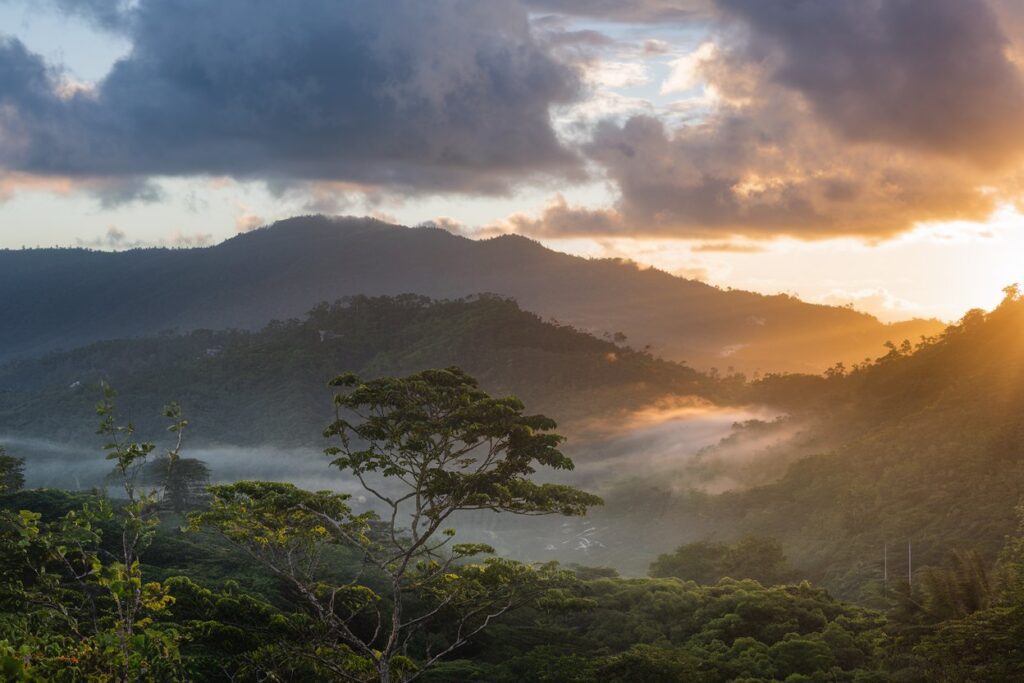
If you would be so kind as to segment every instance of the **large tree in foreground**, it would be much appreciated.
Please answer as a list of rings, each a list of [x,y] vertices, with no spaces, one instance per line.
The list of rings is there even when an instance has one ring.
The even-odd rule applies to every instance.
[[[321,625],[321,645],[304,653],[337,677],[354,680],[408,681],[473,637],[507,611],[534,600],[569,579],[552,564],[538,567],[493,557],[489,545],[454,543],[451,517],[462,511],[483,510],[532,515],[556,514],[582,515],[601,499],[570,486],[538,483],[531,478],[539,467],[568,471],[573,463],[558,448],[564,438],[553,432],[556,423],[544,416],[527,415],[518,398],[494,398],[481,391],[476,381],[455,367],[404,377],[365,381],[351,374],[333,379],[337,417],[324,434],[337,442],[327,450],[335,467],[356,478],[377,501],[380,515],[354,515],[341,494],[304,492],[289,485],[248,482],[212,488],[211,510],[192,516],[194,526],[211,526],[243,548],[291,585]],[[360,566],[368,567],[378,588],[372,591],[354,575],[348,582],[327,580],[326,558],[340,556],[332,548],[358,553]]]

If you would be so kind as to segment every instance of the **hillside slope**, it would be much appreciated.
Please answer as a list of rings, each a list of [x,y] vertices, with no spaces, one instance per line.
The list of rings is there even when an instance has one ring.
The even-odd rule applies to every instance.
[[[650,345],[655,354],[697,366],[769,371],[819,371],[838,361],[857,361],[880,354],[882,342],[938,333],[942,326],[935,321],[913,321],[887,326],[870,316],[843,308],[811,305],[784,295],[766,296],[740,291],[728,291],[616,260],[590,260],[555,252],[525,238],[508,236],[478,242],[432,228],[402,228],[367,219],[333,219],[317,216],[292,219],[230,239],[215,247],[183,250],[147,249],[116,253],[69,249],[43,249],[0,252],[0,360],[77,347],[98,340],[152,334],[168,329],[260,328],[271,320],[299,316],[317,303],[355,294],[394,295],[409,292],[445,299],[487,291],[515,298],[524,308],[599,335],[624,332],[635,349]]]
[[[458,365],[476,377],[489,393],[520,396],[531,411],[548,413],[562,421],[599,419],[602,415],[634,409],[668,394],[699,395],[716,400],[727,390],[730,382],[707,377],[690,368],[628,349],[564,326],[554,325],[520,309],[513,301],[492,296],[439,302],[413,295],[390,298],[357,297],[339,304],[318,306],[302,321],[274,322],[259,332],[199,330],[186,334],[100,342],[69,352],[57,352],[0,366],[0,434],[74,442],[90,438],[95,430],[94,406],[103,379],[121,393],[119,402],[145,434],[161,433],[161,407],[169,400],[179,400],[191,422],[190,440],[239,445],[322,445],[321,431],[333,416],[328,379],[349,370],[365,376],[405,375],[428,368]]]
[[[827,378],[771,378],[754,390],[759,399],[788,404],[795,420],[815,426],[800,435],[799,441],[838,444],[792,465],[777,483],[727,495],[697,505],[712,532],[735,534],[740,530],[780,537],[801,567],[847,596],[859,596],[881,579],[883,546],[888,543],[890,576],[906,576],[907,543],[913,543],[914,567],[944,563],[954,547],[978,549],[991,561],[1015,526],[1014,507],[1024,501],[1024,300],[1012,290],[1002,305],[991,313],[972,312],[940,338],[915,349],[896,349],[873,364]]]

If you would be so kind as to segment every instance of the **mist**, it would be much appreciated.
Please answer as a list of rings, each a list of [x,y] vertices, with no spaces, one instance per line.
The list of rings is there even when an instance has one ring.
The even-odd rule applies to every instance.
[[[780,420],[780,412],[759,406],[735,407],[719,407],[696,398],[676,397],[621,416],[618,420],[589,425],[575,438],[570,438],[565,450],[576,462],[575,483],[604,491],[615,489],[627,480],[654,480],[675,491],[700,490],[716,493],[744,486],[751,470],[761,467],[766,459],[776,456],[768,451],[796,434],[796,429]],[[770,428],[752,429],[752,427],[770,424]]]
[[[650,497],[636,492],[644,488],[679,494],[698,489],[716,493],[758,479],[749,472],[771,461],[771,447],[791,434],[791,428],[769,423],[777,414],[759,407],[721,408],[693,399],[674,399],[622,415],[617,419],[571,428],[564,450],[577,464],[571,472],[539,472],[538,480],[581,485],[605,497],[608,504],[584,518],[542,517],[523,518],[489,512],[463,513],[452,520],[462,540],[489,543],[502,555],[530,561],[558,560],[562,562],[613,566],[626,573],[642,573],[652,557],[699,533],[694,527],[680,522],[677,512],[666,508],[652,512]],[[329,490],[352,495],[350,503],[357,512],[375,508],[374,501],[355,479],[330,466],[330,460],[319,448],[190,444],[187,439],[181,456],[201,460],[211,468],[211,484],[248,480],[283,481],[310,490]],[[108,487],[112,463],[105,459],[100,438],[93,443],[71,444],[1,435],[0,440],[10,454],[25,459],[26,487],[83,490]],[[372,486],[389,490],[387,484],[373,479]],[[750,429],[750,425],[770,425],[772,428]],[[158,446],[154,458],[164,452]]]
[[[756,438],[739,437],[738,428],[745,423],[774,419],[778,414],[758,406],[739,409],[722,408],[695,401],[676,401],[666,404],[655,404],[598,425],[586,425],[569,438],[564,449],[577,465],[573,472],[548,474],[547,481],[566,481],[607,490],[624,480],[651,477],[663,482],[671,480],[676,488],[704,488],[697,466],[711,463],[740,465],[755,459],[764,446],[781,439],[779,430]],[[310,490],[328,490],[356,494],[363,490],[357,481],[332,468],[322,450],[310,447],[284,448],[277,446],[190,445],[187,439],[182,455],[204,461],[212,471],[212,483],[225,483],[250,479],[288,482]],[[80,491],[102,485],[113,465],[105,459],[100,438],[93,443],[77,444],[0,434],[0,443],[14,456],[25,458],[26,485],[31,488],[63,488]],[[724,479],[713,482],[715,490],[722,490]]]

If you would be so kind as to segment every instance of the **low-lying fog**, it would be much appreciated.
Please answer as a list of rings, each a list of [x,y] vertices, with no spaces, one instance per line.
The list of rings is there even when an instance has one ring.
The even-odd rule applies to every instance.
[[[738,474],[770,446],[791,435],[789,429],[773,427],[748,439],[734,424],[770,420],[775,416],[759,409],[722,409],[693,402],[658,406],[577,430],[564,449],[577,465],[572,473],[559,473],[553,480],[576,484],[606,497],[607,506],[582,519],[519,517],[489,513],[468,514],[456,522],[461,539],[488,542],[502,554],[533,561],[553,559],[584,564],[613,566],[627,573],[642,573],[654,555],[699,535],[668,506],[654,506],[644,491],[677,492],[696,488],[715,494],[735,485],[743,478]],[[355,480],[330,467],[328,456],[313,448],[284,449],[264,447],[202,446],[187,444],[181,456],[202,460],[211,468],[213,484],[248,479],[286,481],[311,490],[328,489],[352,494],[353,508],[373,505]],[[94,442],[71,445],[0,435],[0,443],[10,454],[26,459],[26,486],[84,490],[103,485],[112,464],[104,458],[100,436]]]

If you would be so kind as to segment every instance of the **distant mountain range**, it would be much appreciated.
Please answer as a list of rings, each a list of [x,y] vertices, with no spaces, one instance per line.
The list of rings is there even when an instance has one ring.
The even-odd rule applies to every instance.
[[[622,261],[585,259],[553,251],[517,235],[475,241],[434,228],[404,228],[369,219],[313,217],[292,218],[236,237],[214,247],[189,249],[140,249],[115,253],[73,249],[0,250],[0,360],[33,356],[56,349],[69,349],[99,340],[152,334],[167,330],[259,328],[271,320],[301,316],[315,304],[357,294],[376,295],[419,294],[441,299],[487,292],[513,297],[526,309],[601,336],[625,334],[631,346],[699,367],[756,371],[820,371],[838,361],[850,362],[881,355],[883,343],[939,333],[944,325],[931,319],[887,325],[868,315],[845,308],[809,304],[785,295],[767,296],[741,291],[728,291]]]

